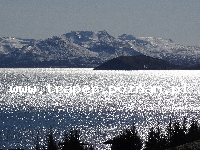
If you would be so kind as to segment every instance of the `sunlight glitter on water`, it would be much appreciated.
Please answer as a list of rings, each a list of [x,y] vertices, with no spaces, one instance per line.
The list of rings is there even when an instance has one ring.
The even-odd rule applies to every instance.
[[[1,107],[0,114],[3,122],[0,126],[1,130],[1,145],[7,147],[21,143],[25,147],[30,149],[38,130],[41,132],[41,141],[44,138],[48,128],[52,127],[56,129],[55,136],[60,139],[59,132],[66,130],[74,125],[82,131],[82,139],[87,142],[95,144],[98,147],[103,147],[102,142],[111,138],[121,130],[135,122],[140,132],[141,136],[145,137],[148,128],[154,125],[155,121],[159,120],[165,124],[167,123],[170,116],[181,120],[185,115],[189,119],[199,116],[200,71],[109,71],[95,71],[91,69],[74,68],[70,69],[53,69],[42,68],[38,69],[0,69],[0,103]]]

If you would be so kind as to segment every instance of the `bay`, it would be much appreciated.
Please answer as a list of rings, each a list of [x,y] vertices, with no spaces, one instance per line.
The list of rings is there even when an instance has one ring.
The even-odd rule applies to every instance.
[[[141,137],[145,139],[150,127],[155,126],[157,122],[161,122],[159,126],[165,126],[169,122],[169,118],[180,120],[186,117],[190,122],[192,118],[199,118],[200,96],[199,98],[200,88],[200,71],[173,70],[157,71],[153,70],[135,71],[102,71],[80,68],[20,68],[16,69],[10,68],[5,69],[0,69],[0,117],[1,121],[0,126],[0,146],[4,148],[12,148],[21,147],[27,149],[34,149],[35,140],[38,133],[41,146],[45,144],[45,138],[48,133],[50,128],[53,128],[55,139],[61,140],[64,133],[68,131],[73,127],[81,131],[81,141],[92,144],[99,149],[106,149],[102,143],[118,134],[127,127],[135,123]]]

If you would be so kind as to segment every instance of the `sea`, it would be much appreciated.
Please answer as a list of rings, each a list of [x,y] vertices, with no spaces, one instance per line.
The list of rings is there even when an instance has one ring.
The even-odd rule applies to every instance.
[[[169,122],[170,118],[174,120],[182,121],[185,116],[187,118],[188,126],[192,119],[199,119],[200,103],[200,71],[174,70],[142,70],[122,71],[114,70],[110,71],[106,70],[94,70],[91,68],[0,68],[0,147],[4,149],[15,148],[34,149],[37,140],[42,148],[46,143],[46,136],[52,131],[56,142],[62,141],[64,135],[72,129],[77,129],[80,133],[80,140],[86,144],[92,145],[97,149],[109,149],[109,145],[102,144],[106,141],[118,135],[133,124],[135,124],[139,136],[145,141],[150,128],[159,125],[163,130]]]

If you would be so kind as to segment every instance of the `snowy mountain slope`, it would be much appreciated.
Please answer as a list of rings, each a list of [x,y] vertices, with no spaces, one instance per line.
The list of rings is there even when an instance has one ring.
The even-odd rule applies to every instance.
[[[8,54],[13,51],[20,49],[24,46],[29,45],[31,45],[32,42],[33,44],[35,40],[31,39],[23,39],[11,37],[2,37],[4,38],[0,38],[0,54]]]
[[[124,55],[125,56],[129,56],[141,54],[132,49],[128,43],[128,45],[124,44],[124,42],[115,38],[116,37],[111,36],[105,31],[91,32],[93,31],[78,31],[76,32],[74,31],[61,36],[64,37],[72,42],[77,44],[90,50],[91,51],[96,52],[98,53],[100,58],[104,61],[108,60],[112,58]]]
[[[51,61],[61,61],[64,63],[68,63],[61,66],[71,67],[76,67],[75,62],[73,61],[77,61],[77,63],[81,62],[80,67],[82,64],[86,64],[82,66],[88,66],[88,64],[93,64],[95,59],[93,58],[95,58],[98,63],[102,62],[98,59],[98,53],[92,52],[85,48],[66,40],[63,41],[63,40],[57,37],[53,37],[45,40],[41,40],[35,41],[32,43],[20,43],[19,40],[16,40],[11,43],[12,42],[7,42],[7,44],[5,44],[5,42],[0,44],[2,48],[1,49],[0,61],[2,66],[2,64],[6,64],[2,67],[7,66],[12,65],[13,62],[15,62],[23,66],[28,63],[32,66],[31,63],[35,64],[36,63],[45,63],[49,62],[54,63]],[[17,48],[11,45],[16,45],[19,47]],[[10,37],[5,40],[9,41]]]
[[[200,47],[194,46],[185,46],[178,44],[174,43],[171,39],[166,39],[150,37],[140,37],[136,38],[130,35],[125,35],[124,33],[124,35],[117,37],[120,39],[129,43],[133,49],[143,54],[153,57],[162,59],[170,62],[173,63],[181,65],[194,64],[200,63],[200,59],[199,61],[200,55]]]
[[[131,56],[144,54],[153,57],[158,58],[177,64],[181,65],[186,64],[200,64],[200,47],[194,46],[185,46],[174,43],[171,39],[166,39],[150,37],[135,37],[131,35],[124,34],[118,37],[114,37],[110,35],[105,31],[99,31],[95,32],[89,31],[72,31],[72,32],[42,40],[24,39],[9,37],[0,38],[0,67],[44,67],[59,67],[60,65],[64,67],[94,67],[110,59],[120,56]]]

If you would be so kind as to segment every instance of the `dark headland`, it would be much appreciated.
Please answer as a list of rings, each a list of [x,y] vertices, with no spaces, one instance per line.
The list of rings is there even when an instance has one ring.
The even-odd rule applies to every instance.
[[[142,55],[139,55],[135,56],[122,56],[109,60],[106,62],[94,68],[94,70],[200,70],[200,65],[184,66],[176,65],[160,59],[151,57],[149,56]]]

